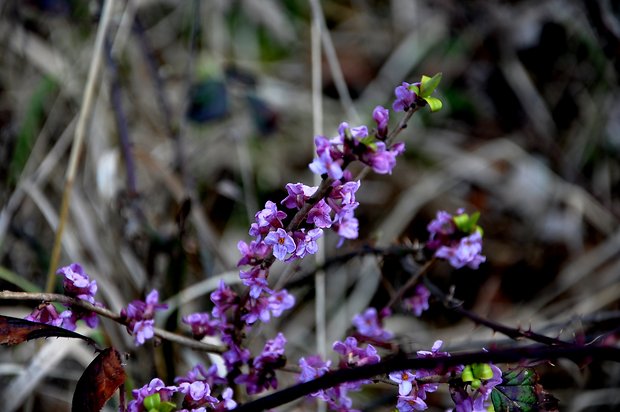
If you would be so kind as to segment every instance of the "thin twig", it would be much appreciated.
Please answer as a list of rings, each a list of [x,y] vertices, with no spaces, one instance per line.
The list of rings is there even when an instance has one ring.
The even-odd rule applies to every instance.
[[[126,326],[126,320],[121,315],[111,311],[106,308],[94,305],[87,301],[80,299],[76,299],[62,294],[46,293],[35,293],[4,291],[0,291],[0,300],[20,300],[50,302],[56,302],[71,306],[76,306],[104,317],[112,320],[122,325]],[[190,348],[212,353],[216,353],[220,354],[226,351],[225,347],[205,343],[174,333],[158,328],[154,328],[154,334],[158,337]]]
[[[61,242],[64,229],[68,217],[69,203],[71,198],[71,194],[77,171],[78,162],[86,133],[87,125],[89,119],[95,96],[97,80],[102,61],[104,41],[111,18],[113,8],[114,0],[106,0],[104,4],[101,20],[96,36],[92,59],[85,87],[83,100],[75,132],[63,193],[58,225],[55,235],[54,243],[50,259],[50,265],[48,271],[45,291],[49,292],[53,291],[56,277],[55,272],[59,262],[61,247]]]
[[[496,332],[498,332],[512,339],[517,340],[524,338],[540,343],[553,346],[567,346],[572,344],[555,338],[551,338],[531,331],[524,331],[501,324],[482,317],[462,307],[461,302],[457,302],[454,298],[446,294],[426,277],[423,280],[426,286],[432,294],[443,303],[445,307],[469,319],[477,324],[485,326]]]

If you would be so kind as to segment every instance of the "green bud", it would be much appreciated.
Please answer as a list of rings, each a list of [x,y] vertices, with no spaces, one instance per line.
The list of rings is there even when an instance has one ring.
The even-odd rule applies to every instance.
[[[438,73],[432,77],[430,77],[423,75],[420,83],[419,90],[419,96],[423,98],[429,97],[434,91],[440,83],[442,77],[442,73]]]
[[[159,393],[155,393],[155,394],[149,396],[144,399],[143,404],[144,406],[149,412],[154,411],[158,411],[161,403],[161,399]]]

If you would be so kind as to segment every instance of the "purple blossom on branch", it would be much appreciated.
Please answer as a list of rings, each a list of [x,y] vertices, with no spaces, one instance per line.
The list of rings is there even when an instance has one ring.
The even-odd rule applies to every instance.
[[[389,117],[389,110],[381,106],[377,106],[373,111],[372,115],[373,119],[377,124],[377,138],[384,140],[387,138],[388,127]]]
[[[146,340],[151,339],[154,335],[154,316],[156,311],[166,309],[169,305],[158,303],[159,299],[159,294],[157,290],[153,289],[147,296],[144,301],[138,300],[133,301],[125,308],[121,310],[121,316],[127,320],[127,329],[130,334],[134,336],[134,340],[137,346],[144,344]]]
[[[414,295],[407,298],[403,299],[403,303],[405,308],[413,312],[417,317],[421,316],[422,312],[429,309],[429,305],[430,291],[422,284],[417,284]]]
[[[270,232],[265,238],[265,244],[273,246],[273,253],[275,257],[279,260],[284,261],[287,254],[295,252],[296,247],[295,243],[292,237],[282,228],[279,228],[275,231]]]
[[[392,338],[393,334],[390,332],[383,329],[382,322],[375,308],[367,308],[362,314],[358,314],[353,317],[352,322],[360,335],[381,341],[386,341]]]
[[[476,232],[471,235],[460,239],[459,242],[450,246],[442,246],[436,251],[435,256],[446,259],[454,268],[458,269],[467,266],[473,269],[478,269],[479,265],[485,261],[486,261],[486,257],[481,255],[482,247],[482,238],[479,232]]]
[[[54,306],[50,303],[43,303],[33,310],[31,314],[25,317],[25,319],[30,321],[48,324],[53,326],[60,327],[63,323],[63,318],[59,314]]]
[[[416,94],[409,87],[412,85],[404,81],[401,85],[396,87],[395,92],[396,99],[393,104],[393,110],[397,112],[403,111],[407,111],[414,103],[416,98]]]
[[[146,410],[144,406],[144,399],[156,393],[159,394],[162,402],[169,401],[174,393],[178,392],[178,387],[174,386],[166,386],[162,380],[158,378],[153,378],[150,383],[140,388],[132,390],[132,395],[134,399],[129,402],[127,409],[128,412],[145,412]]]
[[[50,304],[46,304],[35,309],[26,319],[29,320],[62,327],[69,330],[75,330],[77,320],[83,320],[90,328],[97,328],[99,319],[96,313],[74,305],[64,305],[69,308],[59,314],[54,306]],[[58,269],[57,274],[63,276],[63,287],[65,295],[76,299],[80,299],[88,302],[96,306],[103,307],[103,304],[95,300],[95,295],[97,291],[97,285],[95,280],[91,281],[89,277],[83,269],[77,262],[72,264]]]

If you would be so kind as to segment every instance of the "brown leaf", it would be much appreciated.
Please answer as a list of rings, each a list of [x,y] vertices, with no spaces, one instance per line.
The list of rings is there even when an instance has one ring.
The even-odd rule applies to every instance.
[[[56,337],[79,338],[96,347],[95,341],[90,338],[63,328],[58,327],[42,323],[34,322],[23,319],[0,315],[0,344],[5,345],[16,345],[30,340],[39,338]]]
[[[121,358],[119,352],[113,348],[106,348],[91,362],[82,375],[78,382],[74,393],[72,405],[72,412],[97,412],[101,410],[109,398],[111,398],[116,390],[125,382],[126,375],[121,363]]]

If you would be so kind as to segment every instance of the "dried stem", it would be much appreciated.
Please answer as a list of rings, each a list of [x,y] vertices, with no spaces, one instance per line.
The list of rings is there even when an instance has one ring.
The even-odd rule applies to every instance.
[[[55,235],[54,243],[52,251],[45,290],[49,292],[53,291],[56,277],[55,272],[60,256],[62,236],[68,215],[69,205],[73,186],[77,172],[78,161],[86,133],[87,123],[95,98],[95,90],[103,53],[104,41],[111,18],[114,0],[106,0],[104,4],[101,20],[97,33],[93,52],[93,56],[89,70],[87,80],[85,87],[83,100],[75,132],[73,144],[63,192],[58,224]]]
[[[73,298],[62,294],[46,293],[35,293],[4,291],[0,291],[0,299],[7,300],[20,300],[31,301],[54,302],[61,303],[67,305],[76,306],[95,313],[99,315],[112,320],[122,325],[126,326],[126,320],[120,315],[105,308],[94,305],[84,300]],[[226,348],[220,346],[208,344],[174,333],[157,328],[154,328],[154,332],[157,337],[194,349],[212,353],[216,353],[220,354],[225,352]]]

